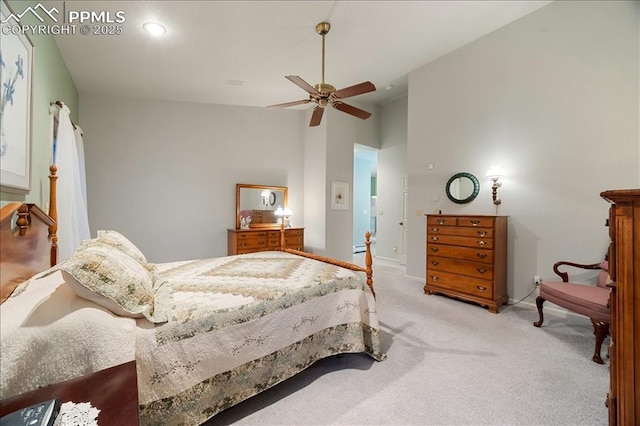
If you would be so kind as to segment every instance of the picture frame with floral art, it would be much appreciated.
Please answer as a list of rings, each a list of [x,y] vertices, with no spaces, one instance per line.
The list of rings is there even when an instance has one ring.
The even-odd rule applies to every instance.
[[[333,181],[331,183],[331,210],[349,210],[349,184],[345,182]]]
[[[0,191],[24,194],[29,193],[31,188],[32,115],[32,90],[33,56],[34,45],[25,32],[2,31],[2,43],[0,47],[0,176]],[[13,26],[18,25],[13,20],[15,16],[6,1],[2,0],[0,4],[0,26]]]

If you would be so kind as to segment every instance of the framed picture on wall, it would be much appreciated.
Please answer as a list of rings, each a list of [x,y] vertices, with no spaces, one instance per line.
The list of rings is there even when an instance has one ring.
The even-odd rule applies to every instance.
[[[331,183],[331,210],[349,210],[349,184],[345,182],[333,181]]]
[[[1,88],[0,121],[0,191],[26,194],[30,192],[31,180],[32,101],[32,81],[33,43],[23,31],[5,31],[5,26],[16,29],[19,24],[16,16],[7,4],[6,0],[2,0],[0,10],[0,24],[2,32],[2,42],[0,46],[0,84]]]

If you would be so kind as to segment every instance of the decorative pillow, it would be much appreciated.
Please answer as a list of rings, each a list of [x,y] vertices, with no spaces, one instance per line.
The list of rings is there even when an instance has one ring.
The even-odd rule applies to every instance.
[[[140,249],[139,249],[129,240],[117,231],[111,230],[99,230],[97,233],[97,237],[94,241],[110,245],[127,254],[142,264],[143,266],[148,267],[148,263],[146,258]]]
[[[160,312],[154,312],[154,306],[153,275],[135,259],[111,245],[95,243],[84,246],[78,250],[69,258],[54,268],[72,276],[76,280],[68,280],[68,284],[78,296],[90,300],[120,316],[136,318],[145,317],[153,322],[165,322],[166,320]]]

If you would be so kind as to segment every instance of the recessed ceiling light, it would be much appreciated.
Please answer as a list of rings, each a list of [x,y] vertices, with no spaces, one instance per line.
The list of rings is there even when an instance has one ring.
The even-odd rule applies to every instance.
[[[149,33],[153,35],[158,36],[163,34],[166,33],[166,28],[162,25],[158,23],[154,22],[148,22],[144,24],[143,25],[143,29]]]

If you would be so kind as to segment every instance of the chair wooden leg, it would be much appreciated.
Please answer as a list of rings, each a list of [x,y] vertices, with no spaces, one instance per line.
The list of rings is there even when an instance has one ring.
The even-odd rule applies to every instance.
[[[536,304],[539,315],[539,319],[538,321],[533,323],[534,326],[539,327],[541,326],[544,320],[543,313],[543,304],[545,301],[545,299],[539,296],[536,299]]]
[[[591,319],[594,328],[595,342],[595,349],[594,354],[592,360],[597,363],[602,364],[604,363],[600,355],[601,351],[601,347],[604,340],[609,334],[609,323],[601,321],[597,321],[593,319]]]

